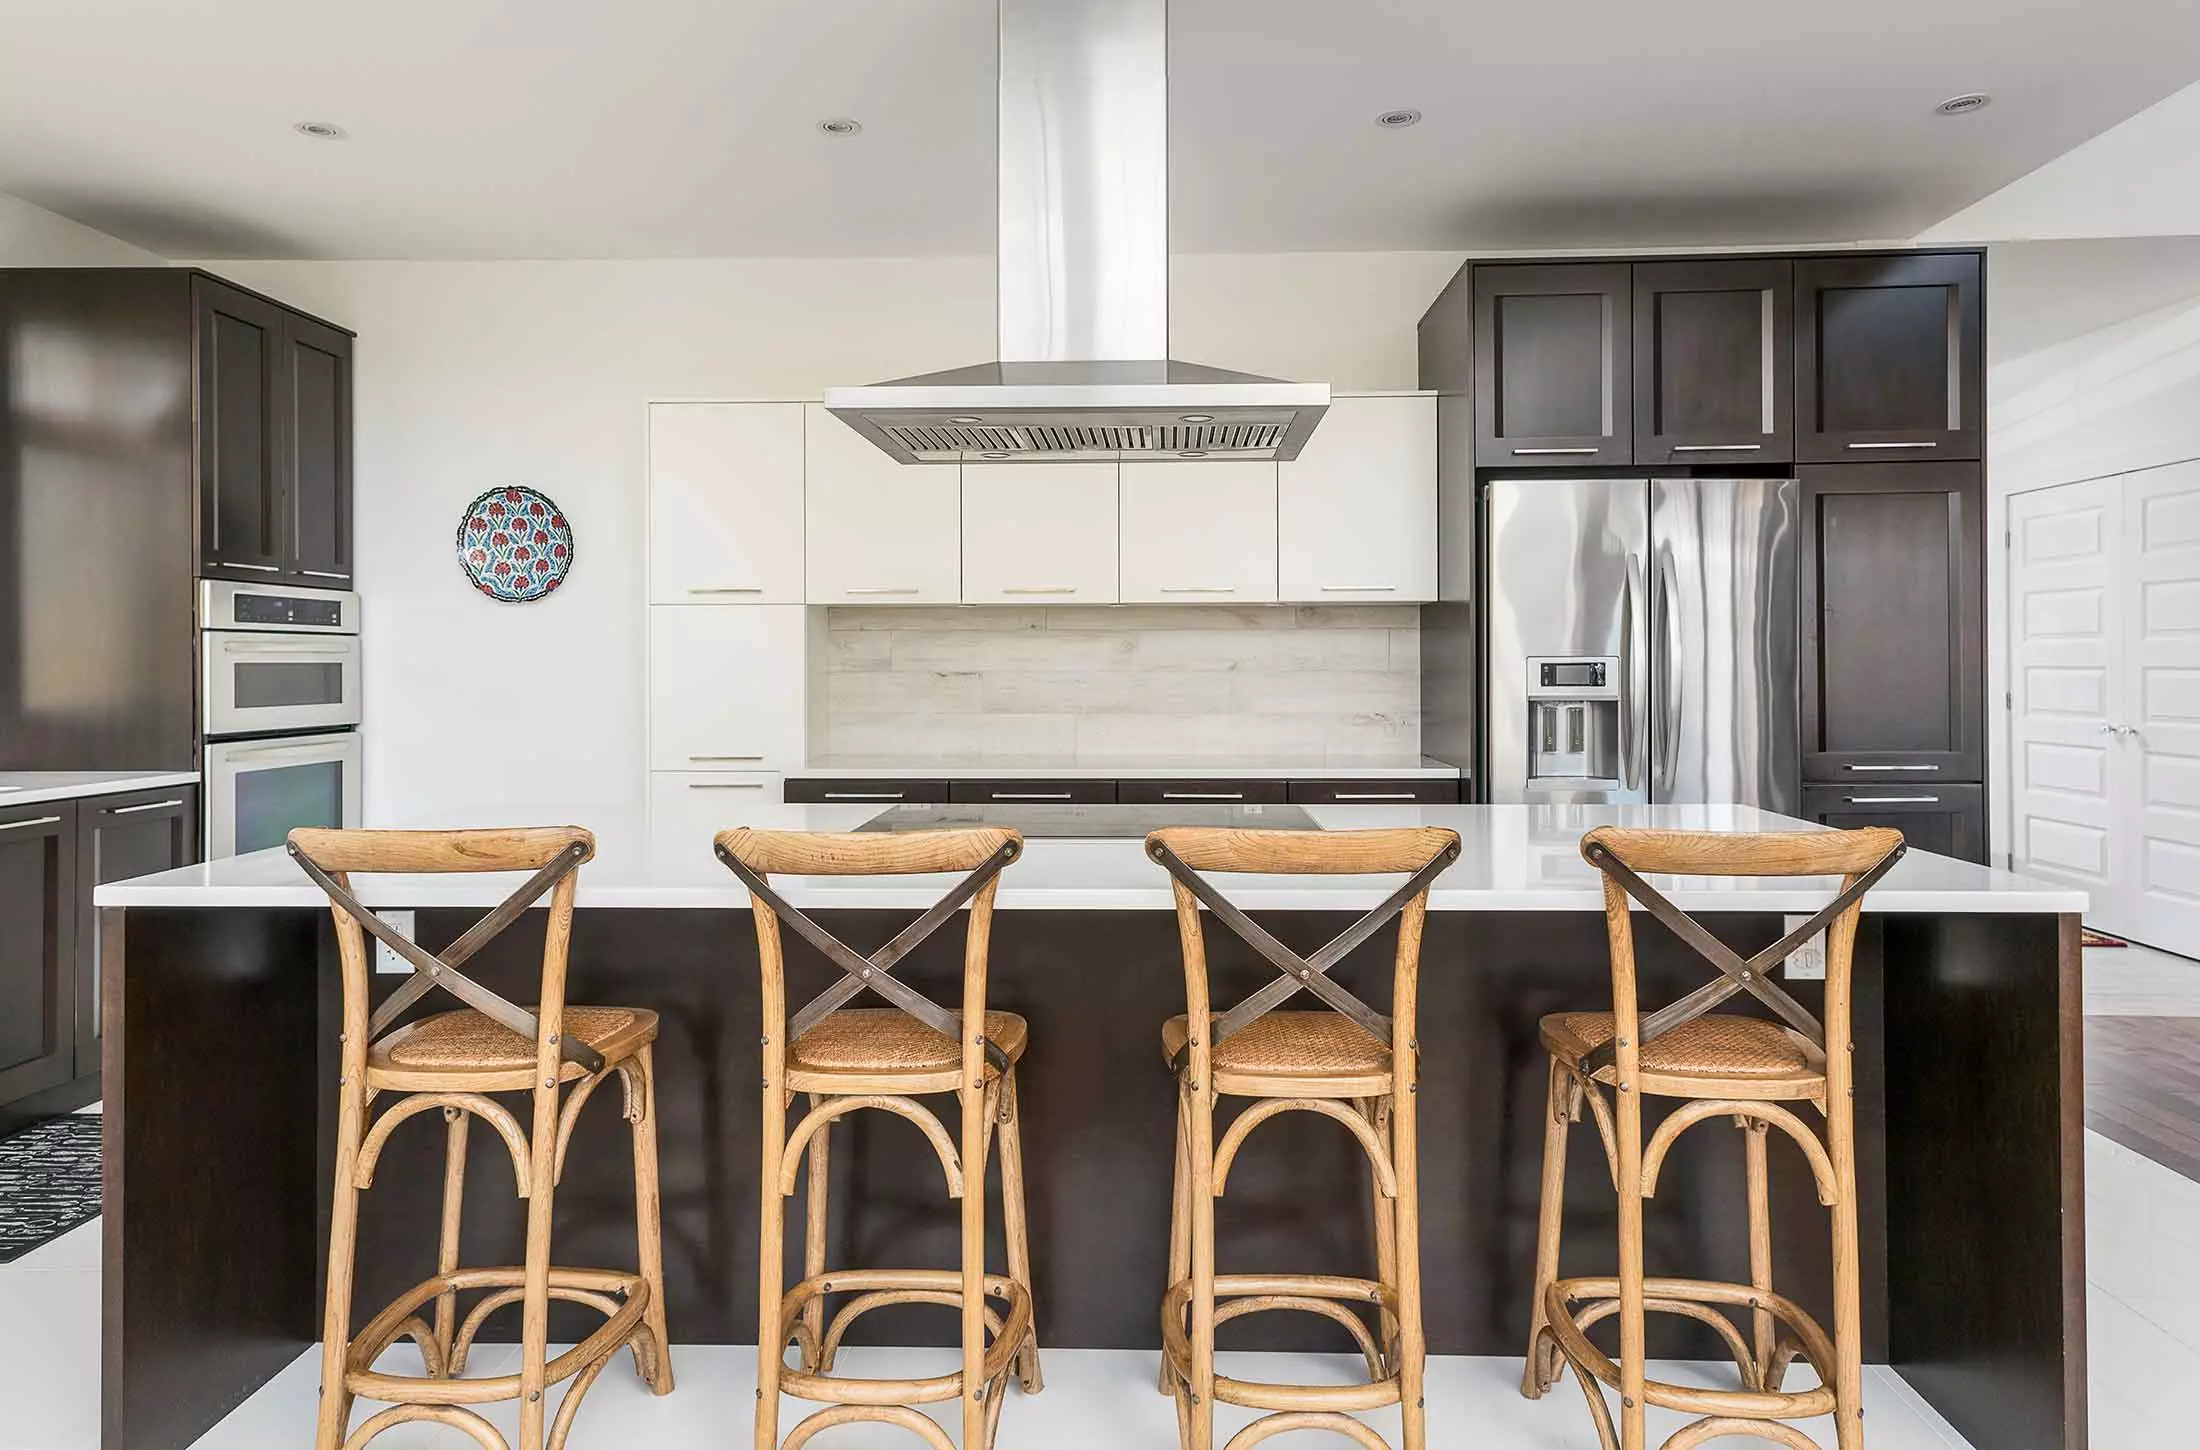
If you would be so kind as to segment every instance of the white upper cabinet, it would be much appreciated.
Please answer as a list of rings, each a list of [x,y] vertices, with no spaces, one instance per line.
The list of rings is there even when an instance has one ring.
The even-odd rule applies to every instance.
[[[800,403],[657,403],[649,407],[648,491],[650,599],[655,603],[712,604],[801,603],[803,599],[804,405]]]
[[[1140,462],[1120,464],[1120,597],[1123,602],[1186,603],[1263,603],[1277,600],[1277,464],[1259,462]]]
[[[774,772],[800,768],[806,755],[806,707],[813,659],[822,658],[810,637],[818,614],[799,605],[735,609],[690,605],[648,608],[650,768],[654,771]]]
[[[1114,463],[976,464],[962,470],[962,597],[966,602],[1024,604],[1117,602],[1118,468]]]
[[[1278,468],[1279,598],[1289,602],[1426,601],[1437,598],[1437,522],[1436,399],[1428,396],[1336,397],[1298,459]]]
[[[806,447],[806,598],[813,604],[956,603],[960,598],[960,467],[953,465],[901,465],[817,403],[804,407]]]

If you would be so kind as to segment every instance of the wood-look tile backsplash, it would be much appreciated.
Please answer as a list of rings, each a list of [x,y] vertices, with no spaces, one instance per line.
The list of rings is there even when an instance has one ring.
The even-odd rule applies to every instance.
[[[835,606],[828,611],[825,748],[831,755],[964,758],[1039,756],[1097,760],[1134,756],[1290,757],[1335,762],[1420,751],[1418,607],[1409,605],[1231,607],[1124,606],[899,608]]]

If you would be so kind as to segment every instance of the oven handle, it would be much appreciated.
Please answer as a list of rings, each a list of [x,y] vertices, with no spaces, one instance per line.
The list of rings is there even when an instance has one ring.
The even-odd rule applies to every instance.
[[[223,652],[230,654],[272,654],[323,657],[341,661],[357,657],[358,647],[355,640],[330,644],[288,644],[268,642],[228,640],[221,645]]]
[[[328,750],[328,746],[317,740],[312,742],[275,744],[246,749],[228,750],[224,758],[230,760],[323,751]],[[340,759],[356,747],[349,741],[338,747],[340,753],[330,759]]]

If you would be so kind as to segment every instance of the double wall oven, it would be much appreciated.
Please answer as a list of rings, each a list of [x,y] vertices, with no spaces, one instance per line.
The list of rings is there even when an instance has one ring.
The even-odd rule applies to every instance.
[[[209,859],[278,846],[296,826],[357,826],[361,815],[361,658],[357,596],[351,592],[202,579],[199,598],[204,855]]]

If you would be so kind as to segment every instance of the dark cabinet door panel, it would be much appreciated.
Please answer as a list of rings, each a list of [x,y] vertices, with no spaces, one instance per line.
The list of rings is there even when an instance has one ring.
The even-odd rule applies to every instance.
[[[198,855],[197,791],[189,785],[158,790],[88,798],[77,802],[76,855],[77,909],[76,978],[74,997],[75,1075],[83,1078],[100,1068],[102,951],[92,893],[96,886],[196,863]]]
[[[55,802],[0,810],[0,1105],[68,1082],[73,1075],[75,1036],[75,942],[77,922],[74,802]]]
[[[1456,804],[1460,798],[1460,782],[1455,779],[1407,779],[1403,780],[1294,780],[1289,785],[1289,801],[1301,804]]]
[[[1888,458],[1979,459],[1983,448],[1983,269],[1976,253],[1928,253],[1893,257],[1804,259],[1795,268],[1798,457],[1806,461],[1880,461]]]
[[[950,798],[946,779],[920,779],[787,778],[783,785],[783,798],[786,803],[833,804],[855,804],[944,803]]]
[[[1979,781],[1983,776],[1985,729],[1982,626],[1983,476],[1975,463],[1803,468],[1802,618],[1804,768],[1806,781]]]
[[[1281,779],[1125,779],[1117,782],[1117,802],[1125,804],[1154,805],[1188,805],[1283,804],[1287,799],[1287,782]]]
[[[1897,782],[1884,785],[1815,786],[1805,789],[1803,814],[1807,819],[1843,830],[1883,825],[1901,830],[1910,847],[1984,865],[1987,858],[1987,829],[1983,787],[1978,785],[1916,785]]]
[[[1483,265],[1474,271],[1476,463],[1483,466],[1578,466],[1632,462],[1630,267],[1621,264]]]
[[[352,578],[352,498],[351,337],[344,333],[295,314],[286,317],[283,350],[287,371],[281,394],[287,398],[291,508],[286,568],[308,582],[328,587],[348,587]]]
[[[1640,264],[1633,267],[1633,386],[1635,405],[1634,459],[1641,463],[1782,463],[1792,458],[1792,265],[1785,259],[1742,258],[1716,261]]]
[[[1054,779],[964,779],[951,781],[949,800],[958,803],[1081,804],[1107,804],[1116,801],[1116,782],[1111,779]]]
[[[268,301],[200,276],[193,281],[198,405],[199,502],[202,564],[209,572],[243,579],[264,578],[283,571],[287,554],[288,507],[282,419],[286,410],[282,335],[287,313]]]

